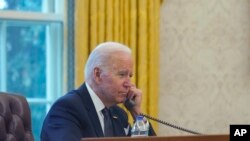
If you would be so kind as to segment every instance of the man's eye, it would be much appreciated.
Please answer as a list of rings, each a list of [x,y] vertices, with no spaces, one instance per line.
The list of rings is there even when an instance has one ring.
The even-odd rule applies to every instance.
[[[125,72],[122,72],[118,73],[118,76],[123,77],[131,77],[129,78],[133,77],[133,74],[132,74]]]
[[[122,76],[126,76],[126,74],[125,73],[121,73],[118,75]]]

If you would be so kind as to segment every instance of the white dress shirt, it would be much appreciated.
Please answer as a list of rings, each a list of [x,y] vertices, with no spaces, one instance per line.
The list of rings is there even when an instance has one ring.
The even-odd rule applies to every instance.
[[[105,106],[101,100],[100,99],[91,88],[86,82],[86,85],[87,89],[90,94],[90,96],[94,104],[94,106],[96,110],[98,117],[102,128],[103,134],[104,132],[104,116],[101,111],[105,108]]]

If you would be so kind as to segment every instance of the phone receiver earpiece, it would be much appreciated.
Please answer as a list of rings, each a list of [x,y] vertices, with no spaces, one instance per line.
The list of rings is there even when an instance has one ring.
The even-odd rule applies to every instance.
[[[125,104],[124,102],[125,107],[129,110],[133,110],[132,109],[135,105],[135,101],[134,101],[131,99],[126,99]]]

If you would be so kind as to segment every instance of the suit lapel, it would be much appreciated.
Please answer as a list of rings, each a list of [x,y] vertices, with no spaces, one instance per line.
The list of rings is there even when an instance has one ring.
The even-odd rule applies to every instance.
[[[78,90],[83,101],[83,103],[86,108],[88,112],[89,118],[91,122],[92,126],[94,129],[98,137],[102,137],[104,136],[100,123],[97,113],[92,100],[85,84],[85,82]]]
[[[94,128],[96,132],[97,136],[102,137],[104,136],[100,123],[100,121],[96,112],[95,108],[94,107],[89,110],[89,115],[90,119],[93,119],[91,121]]]
[[[111,112],[111,116],[113,125],[114,133],[115,136],[126,136],[124,129],[124,128],[121,123],[119,116],[115,114],[112,110],[110,110]]]

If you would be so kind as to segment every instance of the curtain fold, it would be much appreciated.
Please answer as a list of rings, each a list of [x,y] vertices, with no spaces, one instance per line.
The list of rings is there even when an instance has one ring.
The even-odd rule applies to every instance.
[[[106,41],[115,41],[120,42],[130,47],[133,53],[134,67],[135,76],[132,79],[138,88],[142,89],[143,93],[143,103],[142,101],[143,112],[154,117],[158,117],[158,103],[159,71],[159,22],[160,6],[161,0],[76,0],[75,25],[75,86],[78,87],[84,80],[84,66],[90,51],[94,49],[97,44]],[[152,123],[157,132],[157,123],[153,122]]]

